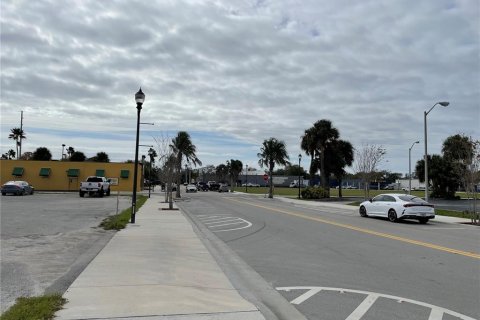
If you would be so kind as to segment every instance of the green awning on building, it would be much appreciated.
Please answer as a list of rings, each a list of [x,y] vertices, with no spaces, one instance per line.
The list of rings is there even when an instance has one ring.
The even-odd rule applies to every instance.
[[[39,174],[39,176],[46,177],[48,177],[50,175],[51,169],[49,168],[41,168]]]
[[[13,170],[12,175],[15,176],[22,176],[24,171],[24,168],[22,167],[15,167]]]
[[[68,169],[67,174],[68,177],[78,177],[79,175],[80,169]]]
[[[129,170],[121,170],[120,177],[123,178],[129,178]]]
[[[103,169],[98,169],[97,168],[96,173],[95,175],[101,177],[105,177],[105,170]]]

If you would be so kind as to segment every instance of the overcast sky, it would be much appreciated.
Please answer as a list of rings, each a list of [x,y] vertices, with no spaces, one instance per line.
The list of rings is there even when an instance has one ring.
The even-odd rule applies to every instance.
[[[1,0],[1,154],[15,147],[8,137],[11,128],[20,127],[20,111],[24,110],[24,129],[27,136],[22,151],[32,151],[41,146],[49,147],[55,160],[61,157],[62,144],[73,147],[90,157],[103,150],[114,162],[134,159],[136,116],[134,95],[141,85],[146,97],[141,116],[141,122],[154,122],[155,126],[141,125],[140,144],[157,146],[153,138],[172,137],[180,130],[189,131],[203,165],[217,165],[233,158],[258,168],[258,154],[262,141],[272,136],[285,141],[293,162],[297,162],[301,135],[317,120],[330,119],[342,137],[358,148],[367,143],[382,145],[388,152],[380,168],[403,173],[408,172],[408,149],[417,139],[421,142],[412,149],[412,165],[423,156],[423,113],[439,101],[450,101],[448,108],[437,106],[428,116],[428,145],[430,153],[440,153],[443,140],[452,134],[463,133],[480,140],[480,10],[478,0],[378,0],[202,1],[86,1],[27,1]],[[149,147],[141,147],[140,154],[145,154]]]

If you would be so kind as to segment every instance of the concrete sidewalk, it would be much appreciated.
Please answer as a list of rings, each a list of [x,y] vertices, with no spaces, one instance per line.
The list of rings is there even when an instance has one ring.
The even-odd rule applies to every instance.
[[[256,306],[244,299],[232,285],[198,236],[185,216],[179,211],[160,210],[169,206],[162,202],[164,196],[153,194],[137,214],[137,223],[128,225],[126,229],[117,233],[105,247],[72,284],[64,295],[68,301],[63,310],[57,312],[57,319],[67,320],[76,319],[160,319],[164,320],[197,319],[256,320],[265,319]]]

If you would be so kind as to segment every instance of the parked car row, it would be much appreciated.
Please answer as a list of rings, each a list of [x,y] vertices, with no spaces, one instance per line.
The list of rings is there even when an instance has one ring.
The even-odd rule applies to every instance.
[[[1,192],[3,196],[8,195],[6,194],[11,194],[19,196],[28,195],[26,194],[33,195],[34,193],[34,187],[27,182],[25,181],[9,181],[7,182],[1,186]]]

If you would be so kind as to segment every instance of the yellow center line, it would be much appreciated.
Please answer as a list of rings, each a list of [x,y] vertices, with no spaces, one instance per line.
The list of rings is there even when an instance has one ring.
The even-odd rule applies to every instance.
[[[385,233],[371,230],[337,222],[317,217],[309,216],[301,213],[284,210],[261,205],[251,203],[234,199],[229,199],[229,200],[240,203],[246,204],[268,210],[313,221],[319,222],[364,233],[395,240],[416,245],[447,252],[465,256],[477,259],[480,259],[480,254],[473,252],[469,252],[446,247],[416,240],[406,238]]]

